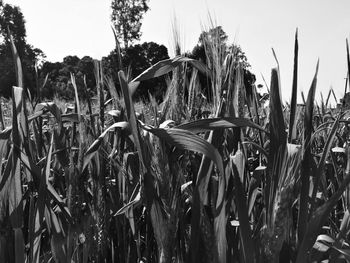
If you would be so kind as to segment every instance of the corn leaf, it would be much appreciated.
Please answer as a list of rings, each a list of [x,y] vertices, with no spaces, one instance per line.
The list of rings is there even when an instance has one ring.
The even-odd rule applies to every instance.
[[[25,253],[24,246],[24,240],[23,233],[21,228],[14,228],[15,244],[15,263],[21,263],[25,262],[25,258],[24,257]]]
[[[297,99],[297,89],[298,69],[298,29],[295,34],[295,38],[294,57],[294,65],[293,74],[292,95],[291,102],[290,117],[289,128],[288,141],[289,143],[293,143],[291,142],[296,139],[296,119]]]
[[[333,194],[329,200],[317,209],[312,215],[308,223],[306,231],[303,239],[299,247],[299,250],[297,256],[296,263],[300,263],[305,262],[308,257],[309,251],[312,247],[316,240],[318,235],[320,232],[322,227],[325,223],[334,206],[336,206],[339,199],[342,195],[345,190],[348,186],[350,182],[350,174],[348,168],[344,180],[341,183],[337,191]],[[350,155],[349,148],[347,148],[347,154],[348,158],[347,163],[348,167],[350,166]]]
[[[35,222],[33,222],[32,231],[32,238],[34,239],[29,242],[34,246],[31,247],[33,259],[34,262],[39,262],[39,258],[41,241],[41,233],[36,233],[40,228],[43,223],[45,215],[44,215],[46,199],[46,192],[48,180],[50,173],[51,162],[53,145],[53,136],[52,134],[50,147],[49,149],[48,156],[46,160],[45,170],[42,172],[38,194],[38,200],[36,204],[35,213],[34,211]],[[50,220],[46,217],[46,221]]]
[[[323,150],[321,158],[318,164],[317,171],[317,175],[315,179],[311,201],[311,213],[313,212],[316,201],[316,196],[318,189],[318,185],[322,176],[324,176],[324,170],[325,166],[326,158],[330,152],[335,138],[336,138],[336,134],[337,130],[339,127],[339,120],[341,119],[342,115],[343,114],[339,114],[336,120],[333,125],[331,130],[327,138],[326,143]]]
[[[240,177],[239,172],[237,168],[233,162],[231,162],[235,185],[236,189],[235,198],[235,203],[237,207],[239,222],[240,226],[239,227],[240,238],[242,246],[243,262],[248,262],[255,263],[255,251],[254,244],[252,238],[251,230],[249,222],[248,213],[247,201],[245,197],[244,189]]]
[[[277,68],[272,69],[270,92],[270,118],[269,122],[270,126],[270,145],[268,163],[268,167],[269,176],[267,180],[266,190],[267,218],[268,227],[272,227],[273,222],[270,220],[273,220],[274,207],[273,202],[275,198],[276,191],[280,177],[280,172],[283,166],[286,149],[287,141],[287,137],[283,114],[280,89],[280,84],[279,69]]]
[[[85,169],[99,148],[102,143],[104,138],[107,134],[107,133],[116,128],[127,129],[128,129],[129,125],[128,122],[120,122],[113,124],[109,127],[103,132],[100,135],[90,146],[85,153],[83,164],[83,170]]]
[[[23,88],[23,75],[21,61],[15,45],[13,37],[11,33],[12,32],[9,32],[11,45],[12,52],[15,64],[16,77],[17,81],[17,86]]]
[[[347,55],[347,59],[348,75],[347,74],[348,79],[347,79],[349,82],[350,74],[350,57],[349,46],[348,39],[346,39],[346,45]],[[334,90],[333,93],[334,95]],[[345,94],[344,95],[345,97]]]
[[[312,173],[311,167],[312,159],[310,143],[311,139],[312,129],[312,124],[314,104],[315,93],[317,81],[317,76],[319,63],[317,63],[315,76],[314,77],[309,91],[307,100],[306,104],[304,122],[304,151],[301,170],[301,185],[299,205],[298,224],[298,239],[303,240],[307,227],[307,223],[309,216],[308,206],[310,181],[309,177]]]
[[[23,212],[22,201],[21,168],[20,164],[19,153],[18,149],[16,147],[21,147],[25,138],[27,134],[26,125],[26,120],[23,114],[23,89],[18,87],[13,87],[12,93],[13,99],[13,103],[12,107],[13,113],[13,125],[12,140],[15,147],[13,151],[12,158],[12,165],[10,181],[9,185],[6,190],[7,190],[9,195],[8,199],[9,205],[9,212],[10,216],[11,224],[15,232],[15,257],[16,263],[24,262],[24,243],[22,230],[23,222]]]
[[[139,128],[137,120],[135,113],[134,105],[132,101],[131,95],[129,91],[129,86],[127,82],[123,71],[119,71],[118,74],[120,84],[123,92],[128,121],[129,123],[131,132],[133,136],[135,145],[138,151],[139,156],[141,165],[145,172],[148,168],[148,157],[145,153],[144,145],[142,144],[141,137],[139,132]]]
[[[181,64],[187,62],[191,64],[201,72],[207,75],[208,76],[210,76],[210,70],[202,63],[196,60],[181,56],[177,56],[177,57],[160,61],[146,70],[134,79],[133,78],[132,82],[138,82],[157,77],[164,75],[170,72]]]
[[[246,127],[250,127],[258,129],[266,132],[262,127],[256,124],[248,119],[244,118],[225,117],[223,118],[219,118],[203,119],[179,125],[176,128],[190,131],[194,133],[198,133],[203,132],[210,130],[213,130],[229,128],[233,128],[240,127],[238,128]]]
[[[189,131],[181,129],[175,128],[165,129],[157,128],[153,128],[144,126],[143,128],[152,133],[163,140],[171,145],[179,147],[180,149],[192,151],[200,153],[210,158],[217,166],[222,176],[224,174],[223,163],[221,156],[216,148],[205,140]]]

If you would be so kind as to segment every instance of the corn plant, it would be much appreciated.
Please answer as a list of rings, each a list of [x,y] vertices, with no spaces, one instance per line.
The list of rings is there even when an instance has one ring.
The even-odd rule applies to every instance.
[[[65,112],[57,103],[40,101],[40,91],[38,98],[33,98],[23,85],[20,59],[12,43],[18,85],[12,89],[11,110],[12,126],[5,125],[3,115],[9,115],[0,107],[0,262],[237,262],[318,262],[324,259],[334,262],[350,259],[348,235],[349,231],[349,187],[350,177],[348,113],[345,108],[329,109],[328,102],[333,91],[317,106],[315,102],[318,65],[303,107],[297,106],[298,78],[298,37],[296,32],[291,103],[284,105],[281,100],[281,83],[277,58],[277,67],[272,69],[269,90],[269,106],[265,107],[259,101],[254,83],[247,83],[242,66],[237,58],[235,50],[225,50],[218,37],[204,40],[207,57],[207,64],[182,56],[180,50],[174,58],[160,61],[132,80],[119,59],[119,86],[103,73],[101,62],[95,62],[97,103],[87,100],[85,110],[78,91],[87,92],[86,88],[78,89],[73,74],[70,81],[75,97],[72,112]],[[151,95],[148,109],[137,109],[132,96],[142,80],[164,76],[168,78],[168,92],[160,106]],[[208,78],[213,96],[207,103],[211,116],[207,118],[195,113],[202,104],[195,99],[201,90],[198,74],[203,74]],[[350,70],[349,50],[347,44],[347,62]],[[112,100],[106,100],[106,91],[111,94]]]

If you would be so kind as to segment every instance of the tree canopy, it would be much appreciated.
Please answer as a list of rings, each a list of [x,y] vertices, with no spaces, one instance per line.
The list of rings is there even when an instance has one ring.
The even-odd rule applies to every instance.
[[[76,81],[78,89],[79,94],[81,98],[86,98],[94,94],[95,90],[94,63],[93,57],[85,56],[81,59],[76,56],[66,56],[63,60],[63,62],[55,62],[57,63],[45,62],[41,69],[41,77],[48,76],[47,81],[45,86],[42,90],[42,96],[47,98],[51,98],[55,96],[66,99],[70,99],[74,98],[74,89],[71,83],[71,79],[70,75],[74,74]],[[86,83],[84,80],[85,77]]]
[[[228,53],[229,51],[233,51],[238,62],[242,65],[244,69],[249,69],[250,65],[246,56],[242,49],[239,45],[234,44],[227,44],[228,38],[226,33],[221,26],[217,26],[207,31],[204,31],[200,34],[197,45],[193,49],[189,56],[198,60],[201,60],[202,62],[206,62],[207,57],[206,49],[211,48],[208,46],[215,44],[219,44],[225,53]],[[213,41],[216,42],[217,43],[213,43]]]
[[[167,49],[164,45],[160,45],[154,42],[143,42],[145,43],[132,46],[126,49],[123,53],[124,55],[122,60],[124,65],[129,66],[132,70],[132,76],[133,78],[141,74],[145,70],[160,61],[169,58]],[[148,92],[152,93],[159,100],[161,100],[166,90],[165,82],[163,78],[156,78],[144,81],[140,84],[140,88],[136,90],[135,96],[143,98],[148,98]]]
[[[113,0],[111,6],[112,10],[112,14],[111,19],[114,25],[117,37],[119,42],[123,43],[125,49],[136,40],[139,40],[141,35],[141,28],[143,15],[147,12],[149,8],[147,4],[149,0]]]
[[[113,0],[111,5],[112,9],[111,19],[114,24],[117,40],[123,44],[120,50],[121,64],[118,62],[120,53],[114,50],[107,56],[101,59],[104,75],[111,77],[118,88],[119,83],[117,74],[120,69],[130,71],[130,77],[134,78],[159,61],[169,58],[167,48],[154,42],[145,42],[141,44],[132,44],[141,37],[141,29],[143,15],[148,11],[148,0]],[[11,87],[16,84],[16,77],[10,43],[9,32],[11,32],[22,62],[24,77],[24,86],[33,93],[37,91],[37,83],[35,68],[39,61],[43,61],[45,54],[40,50],[27,43],[25,21],[24,16],[19,7],[5,4],[0,0],[0,95],[11,96]],[[47,98],[51,98],[56,95],[68,99],[73,99],[74,93],[69,74],[74,74],[81,98],[88,97],[96,93],[96,83],[94,73],[94,59],[88,56],[81,58],[73,55],[64,57],[62,62],[53,63],[48,61],[41,64],[39,70],[39,76],[42,82],[47,77],[46,85],[39,94]],[[241,64],[252,81],[255,76],[248,71],[249,65],[247,58],[240,46],[233,44],[228,44],[228,37],[221,25],[201,33],[198,39],[198,43],[188,55],[193,58],[206,63],[210,45],[219,45],[224,54],[234,51],[237,62]],[[150,92],[160,101],[166,90],[166,84],[164,78],[155,78],[141,83],[135,94],[136,98],[147,99]],[[205,91],[210,83],[200,74],[200,80]]]
[[[42,78],[48,75],[46,84],[42,91],[42,96],[48,98],[55,96],[67,99],[74,99],[74,90],[71,83],[70,74],[74,74],[78,88],[79,95],[84,99],[88,96],[93,96],[96,92],[96,84],[94,72],[94,59],[88,56],[81,58],[74,56],[66,56],[62,62],[50,63],[52,62],[45,62],[40,71]],[[130,69],[130,73],[132,78],[137,76],[149,67],[161,60],[169,58],[166,47],[153,42],[143,42],[145,43],[130,46],[126,49],[122,49],[122,62],[124,66],[124,70]],[[159,100],[165,91],[166,87],[164,80],[161,78],[156,78],[141,83],[140,87],[135,95],[138,98],[148,98],[148,92],[153,93]],[[108,56],[102,58],[102,64],[104,75],[111,77],[118,88],[118,80],[117,73],[120,69],[117,60],[117,53],[114,49]],[[87,89],[85,91],[85,83]]]
[[[208,56],[212,56],[210,50],[219,48],[221,51],[223,59],[229,52],[234,54],[233,58],[234,58],[236,63],[240,65],[243,69],[245,77],[245,86],[250,87],[255,81],[255,75],[249,71],[250,65],[246,56],[242,49],[239,45],[233,44],[228,44],[228,37],[226,33],[221,26],[217,26],[208,30],[204,30],[199,36],[197,45],[186,55],[192,58],[203,62],[203,63],[207,64],[208,60]],[[207,77],[200,73],[199,77],[204,93],[209,97],[211,97],[210,90],[210,81]],[[246,92],[249,93],[249,91]]]
[[[130,70],[131,76],[133,78],[137,76],[145,70],[156,63],[162,60],[169,58],[168,51],[164,45],[160,45],[154,42],[145,42],[141,44],[132,45],[127,48],[123,48],[121,51],[123,69],[127,71]],[[138,88],[135,95],[137,98],[141,98],[148,99],[148,92],[151,92],[156,98],[160,100],[162,96],[166,89],[165,82],[163,78],[157,78],[148,80],[141,83],[139,90]],[[113,50],[108,56],[102,59],[102,63],[105,74],[110,75],[114,80],[114,82],[118,85],[119,81],[118,80],[117,71],[120,70],[118,63],[118,54],[117,50]]]
[[[24,84],[29,91],[34,92],[36,84],[35,77],[35,65],[45,57],[45,54],[39,49],[27,43],[26,38],[26,32],[24,16],[19,7],[5,4],[1,0],[0,5],[0,73],[1,71],[0,80],[0,94],[7,97],[11,95],[11,87],[16,84],[15,68],[14,67],[13,57],[10,44],[10,32],[13,38],[22,63],[24,78]]]

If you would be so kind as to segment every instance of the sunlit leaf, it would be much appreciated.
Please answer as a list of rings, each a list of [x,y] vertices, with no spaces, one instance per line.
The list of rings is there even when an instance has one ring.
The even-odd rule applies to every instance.
[[[210,158],[217,166],[219,170],[222,175],[224,174],[223,164],[222,159],[217,149],[205,140],[191,132],[183,129],[174,128],[166,129],[148,127],[144,126],[143,128],[147,130],[165,141],[171,145],[179,147],[180,149],[192,151],[201,153],[206,156]]]
[[[200,62],[190,58],[181,56],[177,56],[177,57],[160,61],[154,65],[149,68],[134,79],[132,82],[137,82],[161,76],[170,72],[181,64],[185,62],[191,63],[193,66],[203,73],[209,76],[210,76],[210,72],[208,68],[203,64]]]

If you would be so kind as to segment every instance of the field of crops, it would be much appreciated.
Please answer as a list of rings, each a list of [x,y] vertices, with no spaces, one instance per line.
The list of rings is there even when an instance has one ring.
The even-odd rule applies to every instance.
[[[55,102],[43,102],[31,97],[22,83],[21,62],[13,45],[18,85],[12,89],[12,99],[0,106],[0,262],[246,262],[348,262],[350,258],[350,205],[350,128],[345,107],[330,109],[328,103],[332,90],[320,104],[315,102],[318,64],[304,104],[297,105],[298,40],[296,35],[292,99],[288,106],[281,103],[279,67],[272,69],[267,108],[258,95],[255,84],[245,81],[244,72],[233,50],[222,50],[219,39],[208,39],[206,47],[207,64],[179,55],[157,63],[132,81],[123,70],[118,73],[121,92],[104,76],[100,63],[95,64],[97,101],[81,101],[73,74],[70,80],[75,91],[75,100],[69,110]],[[160,106],[150,94],[150,104],[134,104],[133,94],[141,81],[167,75],[168,90]],[[210,80],[211,98],[202,97],[198,74],[203,74]],[[112,98],[107,101],[104,89]],[[350,68],[349,50],[346,59]]]

